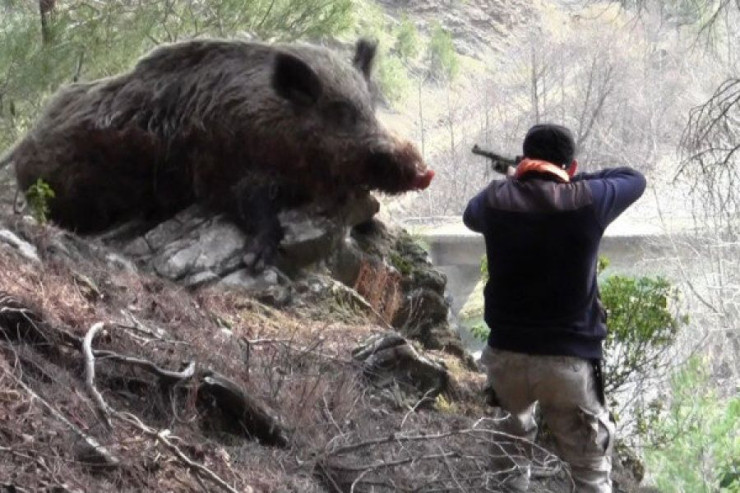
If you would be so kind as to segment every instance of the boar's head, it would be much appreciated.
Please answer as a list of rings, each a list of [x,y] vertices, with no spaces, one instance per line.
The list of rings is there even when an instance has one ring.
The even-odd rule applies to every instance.
[[[376,52],[376,44],[362,39],[356,44],[354,57],[351,64],[325,49],[308,46],[287,45],[275,54],[270,84],[282,102],[282,114],[290,115],[281,122],[276,122],[275,127],[287,144],[299,143],[303,166],[310,168],[313,177],[338,190],[356,188],[373,189],[392,194],[428,188],[435,172],[427,168],[416,148],[409,142],[401,140],[384,129],[376,118],[370,80],[370,76]],[[293,169],[300,167],[293,163]]]

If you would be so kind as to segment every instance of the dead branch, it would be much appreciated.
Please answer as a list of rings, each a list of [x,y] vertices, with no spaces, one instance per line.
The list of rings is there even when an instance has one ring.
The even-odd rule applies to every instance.
[[[270,415],[264,407],[256,400],[243,391],[240,386],[224,376],[215,372],[208,372],[200,385],[200,390],[206,392],[212,396],[217,403],[218,407],[241,423],[248,432],[264,442],[281,447],[287,446],[289,442],[286,431],[280,424],[277,419]]]
[[[35,344],[49,344],[55,340],[77,348],[81,347],[81,340],[63,328],[54,327],[44,322],[42,316],[33,309],[29,307],[27,303],[4,291],[0,291],[0,326],[7,331],[12,331],[7,335],[12,338],[23,339]]]
[[[454,481],[456,486],[460,489],[461,492],[466,490],[457,478],[453,467],[449,460],[449,456],[444,453],[441,446],[439,446],[440,454],[444,460],[444,463],[447,469],[450,476]]]
[[[336,464],[332,464],[332,468],[350,472],[360,472],[364,474],[383,468],[391,468],[413,463],[456,457],[458,458],[463,457],[457,452],[441,452],[443,453],[429,454],[416,457],[411,457],[389,461],[379,461],[371,465],[351,466],[345,466]]]
[[[21,493],[25,493],[30,491],[17,485],[12,483],[0,483],[0,487],[2,487],[3,491],[11,491]]]
[[[0,291],[0,326],[4,327],[7,332],[8,337],[18,339],[28,339],[35,342],[48,343],[49,341],[47,336],[39,326],[41,321],[40,317],[32,310],[15,297],[3,291]]]
[[[288,445],[287,433],[277,420],[271,416],[261,404],[242,390],[239,385],[222,375],[209,370],[203,374],[203,379],[198,383],[200,391],[213,397],[220,409],[237,420],[250,434],[267,443],[283,447]],[[94,385],[95,369],[95,356],[140,367],[154,374],[171,384],[177,383],[193,378],[196,372],[196,363],[191,361],[183,371],[166,370],[146,359],[130,356],[122,355],[113,351],[92,349],[92,342],[95,335],[106,326],[102,323],[96,323],[88,331],[82,343],[82,351],[85,356],[86,374],[86,387],[95,402],[98,413],[107,426],[111,428],[109,416],[114,412],[107,404]]]
[[[302,353],[301,356],[305,356],[307,354],[312,354],[318,357],[345,364],[354,365],[354,361],[345,359],[337,356],[319,351],[317,347],[325,341],[321,338],[319,338],[309,346],[299,346],[293,343],[293,339],[277,338],[256,339],[252,340],[245,338],[240,338],[247,346],[247,351],[249,352],[252,345],[257,345],[270,344],[281,345],[291,351]]]
[[[40,402],[45,409],[50,412],[52,416],[62,423],[87,444],[91,453],[91,457],[95,457],[100,464],[111,466],[117,466],[121,462],[110,452],[96,440],[86,434],[78,427],[72,423],[61,413],[14,374],[10,373],[11,379],[12,377],[17,385],[18,385],[32,397]]]
[[[361,484],[366,487],[379,479],[377,475],[380,470],[388,471],[411,464],[440,463],[434,469],[436,473],[434,478],[429,478],[426,487],[436,484],[434,491],[471,491],[497,477],[506,475],[514,470],[487,471],[486,466],[492,459],[511,456],[502,445],[506,443],[518,443],[532,451],[532,477],[545,478],[556,476],[563,471],[562,462],[547,450],[528,440],[493,429],[482,428],[480,424],[491,420],[482,418],[469,427],[441,433],[396,433],[334,448],[327,451],[317,465],[330,480],[344,484],[352,491]],[[497,455],[493,449],[482,452],[465,453],[458,450],[462,443],[454,437],[464,438],[469,437],[485,446],[500,445],[502,456]],[[369,455],[376,458],[364,464],[357,458]],[[385,446],[395,447],[386,454],[378,451]],[[438,451],[425,450],[424,443]],[[416,452],[412,446],[413,442],[417,444]],[[450,449],[444,445],[449,440]],[[384,477],[383,482],[391,478]]]
[[[140,367],[153,374],[170,384],[178,383],[190,379],[195,375],[196,365],[194,361],[189,362],[185,369],[178,371],[167,370],[160,367],[148,360],[130,356],[122,355],[113,351],[105,350],[93,350],[93,355],[101,360],[107,360],[119,362]]]
[[[411,414],[416,412],[419,407],[427,403],[434,402],[435,398],[432,394],[434,394],[438,390],[435,388],[431,388],[424,393],[424,394],[417,402],[414,406],[410,408],[408,412],[404,416],[401,422],[400,427],[402,429],[406,421]]]
[[[214,472],[203,465],[192,460],[186,455],[173,443],[167,437],[169,434],[169,430],[161,430],[159,431],[144,424],[139,418],[132,414],[123,412],[115,413],[116,417],[140,430],[147,435],[159,441],[179,458],[184,463],[190,468],[201,474],[229,493],[239,493],[236,489],[231,486]]]
[[[128,310],[121,310],[120,312],[128,321],[125,323],[116,323],[119,327],[137,331],[159,340],[164,340],[168,337],[168,333],[164,329],[157,327],[150,328],[138,319]]]
[[[118,412],[109,407],[94,385],[95,367],[95,356],[92,349],[92,342],[96,334],[105,327],[105,323],[99,322],[91,327],[84,338],[82,348],[85,356],[86,380],[86,386],[95,401],[97,410],[108,426],[112,429],[109,414],[134,426],[146,434],[155,438],[162,443],[190,468],[195,470],[209,479],[225,490],[231,493],[236,493],[237,491],[212,471],[203,465],[193,461],[184,454],[179,448],[166,438],[168,430],[157,431],[145,425],[133,414]],[[149,361],[142,359],[122,356],[112,351],[103,352],[107,357],[146,368],[162,377],[181,380],[187,378],[191,378],[195,372],[195,363],[191,362],[186,369],[180,372],[174,372],[163,370]]]
[[[84,338],[82,347],[85,358],[85,373],[86,377],[85,382],[87,390],[94,400],[98,414],[109,429],[113,429],[109,416],[111,410],[100,393],[99,393],[94,384],[95,370],[95,357],[91,346],[93,339],[97,333],[105,327],[105,323],[97,322],[89,329]]]

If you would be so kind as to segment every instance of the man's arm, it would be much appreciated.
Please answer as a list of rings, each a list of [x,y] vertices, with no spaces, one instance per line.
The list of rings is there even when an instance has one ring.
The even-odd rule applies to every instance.
[[[463,221],[466,226],[473,231],[480,233],[483,231],[484,219],[486,204],[486,195],[487,189],[480,192],[470,200],[463,214]]]
[[[587,181],[592,194],[598,218],[604,228],[614,220],[642,195],[646,186],[646,179],[639,171],[625,167],[607,169],[593,173],[581,173],[575,176],[572,181]]]

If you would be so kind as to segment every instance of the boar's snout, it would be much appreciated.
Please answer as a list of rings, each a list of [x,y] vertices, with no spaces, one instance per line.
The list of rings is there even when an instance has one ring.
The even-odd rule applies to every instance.
[[[370,152],[367,162],[367,169],[370,186],[391,194],[425,189],[430,185],[435,173],[427,167],[418,151],[410,142],[403,142],[393,138],[389,144]]]
[[[429,169],[425,172],[417,175],[414,180],[413,184],[413,188],[419,190],[423,190],[427,188],[430,184],[435,174],[433,170]]]

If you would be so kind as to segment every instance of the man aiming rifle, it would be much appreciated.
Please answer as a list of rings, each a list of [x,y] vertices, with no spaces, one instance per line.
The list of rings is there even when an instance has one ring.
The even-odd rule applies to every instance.
[[[508,412],[501,431],[533,441],[537,431],[533,410],[537,401],[556,442],[561,458],[569,464],[577,492],[611,492],[611,448],[615,432],[605,402],[600,372],[603,341],[606,335],[606,313],[600,301],[596,277],[599,244],[606,227],[643,194],[646,179],[637,171],[626,167],[576,174],[575,143],[570,130],[559,125],[545,124],[532,127],[523,141],[523,156],[506,180],[494,180],[468,203],[462,219],[467,227],[484,235],[489,277],[484,293],[484,318],[491,332],[480,359],[501,408]],[[504,450],[508,455],[500,466],[512,471],[507,486],[511,491],[527,491],[529,484],[530,464],[512,445]],[[493,155],[490,159],[501,161],[500,156]]]

